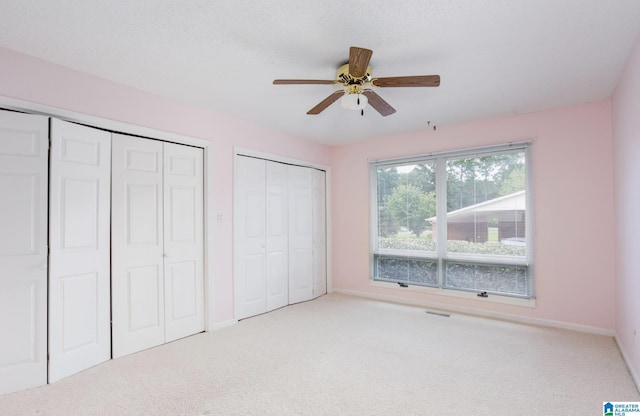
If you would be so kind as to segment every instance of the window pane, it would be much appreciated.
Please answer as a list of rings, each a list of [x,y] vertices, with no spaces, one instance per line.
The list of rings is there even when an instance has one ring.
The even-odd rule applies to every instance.
[[[444,286],[448,288],[463,289],[478,291],[484,291],[522,296],[530,296],[528,276],[528,268],[524,266],[500,265],[489,265],[449,262],[445,262],[445,279]]]
[[[433,260],[411,259],[383,256],[376,256],[375,260],[376,262],[376,280],[387,280],[397,282],[404,282],[421,285],[434,286],[438,286],[438,274],[437,261]]]
[[[372,265],[371,269],[374,280],[470,291],[485,291],[495,294],[522,297],[532,297],[530,269],[530,249],[527,245],[527,218],[532,214],[526,212],[528,198],[526,186],[531,167],[526,165],[530,149],[527,143],[516,144],[403,158],[372,163],[371,174],[375,175],[372,205],[373,210]],[[440,200],[436,204],[436,182]]]
[[[449,159],[446,163],[447,179],[447,252],[512,256],[525,256],[525,220],[526,206],[525,183],[525,162],[524,151],[466,158]]]
[[[430,218],[435,216],[436,205],[435,200],[435,163],[429,163],[401,165],[390,167],[381,167],[377,169],[377,247],[383,249],[395,249],[429,251],[435,251],[435,240],[432,234]]]

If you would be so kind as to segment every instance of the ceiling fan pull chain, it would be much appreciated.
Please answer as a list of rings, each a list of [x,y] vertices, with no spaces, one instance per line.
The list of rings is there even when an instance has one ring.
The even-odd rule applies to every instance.
[[[364,116],[364,109],[361,109],[361,116]]]
[[[360,105],[360,96],[358,93],[357,100],[357,105]]]

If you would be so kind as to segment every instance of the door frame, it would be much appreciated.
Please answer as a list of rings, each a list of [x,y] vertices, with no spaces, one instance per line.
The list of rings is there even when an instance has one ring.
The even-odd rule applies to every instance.
[[[208,243],[208,236],[212,234],[217,221],[217,211],[215,210],[214,195],[212,188],[214,181],[213,171],[214,151],[214,143],[207,140],[136,125],[63,109],[4,96],[0,96],[0,108],[32,114],[41,115],[57,118],[66,121],[79,123],[95,128],[107,130],[112,132],[138,136],[156,140],[199,147],[204,149],[203,177],[204,225],[204,283],[205,331],[210,332],[221,328],[220,323],[216,323],[214,317],[214,294],[212,269],[213,245]]]
[[[234,146],[233,151],[233,196],[234,201],[238,184],[236,180],[236,160],[238,156],[246,156],[281,163],[316,169],[325,171],[325,203],[326,233],[325,237],[326,241],[326,276],[327,294],[333,292],[332,281],[332,252],[331,247],[332,243],[331,210],[331,170],[330,166],[306,160],[297,159],[255,150],[238,146]],[[236,238],[235,233],[236,228],[234,223],[234,242],[232,255],[234,259],[234,268],[235,266],[235,242]],[[233,214],[234,222],[237,217],[235,213],[236,208],[234,203]],[[234,305],[234,319],[237,319],[236,311]],[[235,285],[235,274],[233,274],[234,278]]]

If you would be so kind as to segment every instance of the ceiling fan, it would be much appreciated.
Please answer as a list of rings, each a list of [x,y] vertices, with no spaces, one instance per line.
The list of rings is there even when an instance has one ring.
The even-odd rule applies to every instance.
[[[353,110],[360,110],[362,115],[365,106],[369,104],[383,116],[389,116],[397,111],[369,87],[436,87],[440,85],[440,75],[432,75],[410,76],[377,78],[372,78],[372,70],[369,64],[372,54],[372,50],[356,47],[350,47],[349,62],[338,68],[336,80],[275,79],[272,83],[276,85],[312,84],[325,84],[329,85],[338,84],[342,85],[344,89],[336,91],[307,112],[310,115],[316,115],[320,113],[337,100],[341,98],[343,107]]]

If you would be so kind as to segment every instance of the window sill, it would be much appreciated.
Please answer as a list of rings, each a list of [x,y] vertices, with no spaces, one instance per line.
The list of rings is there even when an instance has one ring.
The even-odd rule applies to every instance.
[[[411,285],[407,287],[399,287],[397,283],[370,280],[370,285],[376,287],[391,289],[416,293],[425,293],[438,296],[452,297],[473,300],[480,302],[494,303],[518,306],[532,308],[536,308],[536,302],[535,298],[527,299],[489,294],[488,297],[480,297],[474,292],[470,292],[454,290]]]

